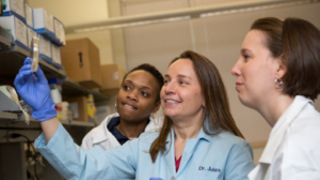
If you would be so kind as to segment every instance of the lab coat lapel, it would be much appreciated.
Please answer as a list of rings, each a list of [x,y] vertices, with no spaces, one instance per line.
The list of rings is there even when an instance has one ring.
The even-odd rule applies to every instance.
[[[287,109],[280,118],[277,122],[282,121],[284,121],[282,125],[276,129],[274,128],[273,128],[270,134],[270,136],[267,144],[259,161],[259,163],[264,163],[269,164],[271,163],[277,149],[277,148],[282,141],[285,135],[285,133],[287,129],[294,120],[299,114],[304,107],[309,103],[312,102],[311,100],[306,98],[302,96],[296,96],[293,102]]]
[[[197,145],[201,139],[206,139],[208,142],[211,137],[204,132],[203,128],[202,127],[198,134],[197,138],[193,139],[188,139],[188,140],[183,151],[183,152],[179,169],[178,170],[178,176],[180,172],[183,172],[183,169],[186,168],[187,165],[190,160],[196,149]]]
[[[164,158],[168,168],[173,177],[175,177],[176,173],[175,168],[175,159],[174,138],[174,132],[172,127],[171,131],[171,135],[169,134],[167,138],[166,144],[166,148],[168,151],[169,152],[164,152]]]

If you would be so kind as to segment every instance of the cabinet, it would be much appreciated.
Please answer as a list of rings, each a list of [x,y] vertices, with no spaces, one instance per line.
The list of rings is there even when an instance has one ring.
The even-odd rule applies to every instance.
[[[25,154],[26,144],[29,141],[34,141],[42,131],[39,123],[35,120],[31,118],[30,124],[28,126],[24,121],[22,114],[6,112],[0,112],[0,180],[12,179],[27,180],[27,168],[25,164],[27,160],[26,153]],[[24,59],[29,55],[29,52],[13,44],[5,38],[0,35],[0,85],[13,85],[13,81],[23,63]],[[97,91],[87,89],[66,76],[64,69],[59,69],[41,59],[40,58],[39,65],[44,72],[47,78],[59,78],[65,80],[62,86],[63,90],[63,96],[68,97],[79,95],[87,96],[89,94],[93,94],[95,101],[107,101],[109,98]],[[85,122],[65,120],[61,122],[74,139],[77,144],[80,144],[84,135],[96,125],[89,122]],[[47,164],[45,169],[44,167],[42,171],[41,177],[45,177],[45,179],[60,179],[59,175]],[[15,138],[8,138],[13,133],[21,135]],[[40,165],[36,164],[38,168]]]

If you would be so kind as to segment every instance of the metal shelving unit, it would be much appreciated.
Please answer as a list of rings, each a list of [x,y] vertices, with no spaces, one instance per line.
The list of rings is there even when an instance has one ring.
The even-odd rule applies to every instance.
[[[6,49],[11,47],[11,45],[12,45],[10,41],[5,38],[1,36],[0,37],[0,51],[2,49]]]
[[[14,113],[4,112],[0,112],[0,122],[5,122],[3,121],[7,122],[8,120],[8,122],[17,121],[18,119],[18,115]]]
[[[12,81],[16,75],[23,64],[24,61],[27,56],[29,56],[29,52],[26,50],[18,46],[15,45],[10,48],[0,50],[1,57],[0,60],[0,65],[1,63],[0,70],[0,75],[3,79],[7,79]],[[59,69],[54,66],[51,64],[41,59],[39,59],[39,64],[41,68],[44,72],[47,78],[61,78],[61,79],[66,77],[66,73],[63,69]],[[0,39],[0,42],[5,42],[5,39]]]
[[[29,124],[25,123],[23,114],[20,112],[14,112],[4,112],[0,111],[0,153],[0,173],[2,178],[9,179],[27,179],[25,161],[26,163],[25,143],[36,140],[35,139],[42,133],[41,124],[30,116]],[[10,41],[11,35],[1,30],[0,35],[0,84],[4,84],[13,86],[14,79],[24,62],[25,58],[28,57],[30,52],[14,44],[13,40]],[[63,96],[69,96],[82,95],[87,96],[91,93],[94,97],[95,101],[104,101],[109,99],[108,97],[97,91],[90,90],[82,86],[78,83],[68,78],[67,77],[65,71],[56,67],[52,64],[42,59],[39,59],[39,65],[45,74],[47,79],[56,78],[64,80],[63,87]],[[90,130],[97,125],[91,122],[86,122],[67,120],[60,120],[61,123],[73,138],[76,143],[80,145],[82,140],[86,133],[90,131]],[[44,173],[44,177],[50,177],[50,179],[62,179],[62,177],[55,172],[48,164]],[[6,100],[1,100],[1,103],[7,107],[11,98]],[[11,136],[14,132],[18,137]],[[12,167],[14,167],[14,173],[12,173]],[[3,109],[3,111],[8,111],[7,109]]]
[[[84,87],[78,83],[68,78],[65,78],[63,82],[62,89],[62,94],[64,97],[79,96],[87,96],[90,94],[92,94],[94,98],[94,101],[97,102],[109,100],[109,97],[106,96],[100,92],[94,90],[90,90]]]

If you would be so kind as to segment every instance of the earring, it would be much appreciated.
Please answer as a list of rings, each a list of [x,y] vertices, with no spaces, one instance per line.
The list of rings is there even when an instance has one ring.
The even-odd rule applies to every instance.
[[[283,85],[283,81],[280,79],[275,78],[275,84],[279,87],[281,87]]]

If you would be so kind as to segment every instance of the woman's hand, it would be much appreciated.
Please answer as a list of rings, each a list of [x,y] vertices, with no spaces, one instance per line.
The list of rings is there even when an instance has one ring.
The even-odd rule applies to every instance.
[[[30,105],[33,108],[32,117],[39,121],[44,121],[52,118],[58,116],[55,109],[55,105],[51,97],[50,93],[50,89],[48,85],[48,82],[43,72],[39,66],[35,73],[31,72],[31,59],[27,57],[24,62],[24,65],[20,69],[14,81],[14,84],[18,93],[26,103]]]

